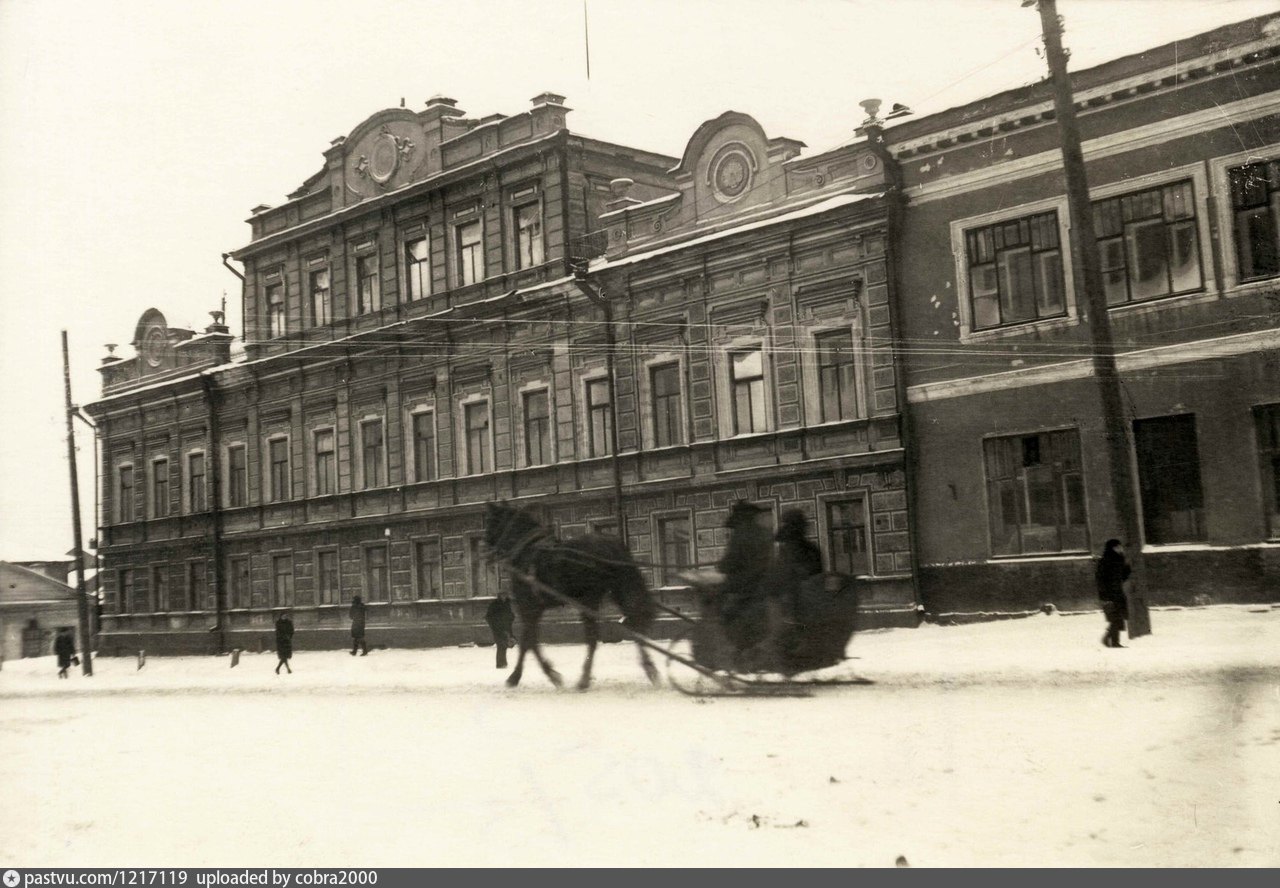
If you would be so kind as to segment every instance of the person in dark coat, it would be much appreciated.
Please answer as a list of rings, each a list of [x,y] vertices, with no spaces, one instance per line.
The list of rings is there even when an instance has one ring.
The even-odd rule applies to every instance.
[[[511,640],[514,621],[514,614],[510,600],[506,590],[502,589],[486,609],[485,619],[492,633],[496,649],[496,668],[507,668],[507,651]]]
[[[353,640],[353,644],[350,654],[355,657],[358,648],[363,656],[368,654],[367,645],[365,640],[366,606],[359,595],[354,595],[349,613],[351,621],[351,633]]]
[[[287,611],[279,617],[275,623],[276,650],[278,658],[278,663],[275,669],[277,675],[282,665],[290,675],[292,671],[289,662],[293,654],[292,641],[294,630],[294,625]]]
[[[776,538],[778,545],[777,558],[770,585],[770,594],[789,609],[789,617],[795,619],[798,605],[801,584],[810,577],[821,574],[823,570],[821,553],[817,545],[807,538],[808,516],[800,509],[791,509],[782,514]]]
[[[732,508],[726,523],[730,533],[725,553],[716,566],[725,576],[721,596],[721,617],[726,635],[740,654],[763,640],[768,630],[766,595],[763,582],[772,565],[773,540],[769,531],[759,520],[765,509],[746,501],[738,501]]]
[[[54,642],[54,651],[57,657],[57,664],[59,668],[58,677],[62,679],[68,678],[68,671],[76,654],[74,636],[69,628],[60,628]]]
[[[1115,648],[1125,647],[1120,643],[1119,633],[1125,628],[1125,622],[1128,616],[1126,595],[1124,585],[1130,575],[1131,569],[1125,558],[1121,542],[1116,539],[1108,539],[1096,569],[1097,591],[1107,623],[1107,630],[1102,639],[1104,646]]]

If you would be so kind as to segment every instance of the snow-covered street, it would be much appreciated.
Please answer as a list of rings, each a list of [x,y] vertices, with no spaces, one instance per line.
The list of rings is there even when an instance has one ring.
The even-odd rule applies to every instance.
[[[587,694],[552,689],[531,661],[520,689],[505,689],[490,648],[382,651],[357,659],[340,652],[300,652],[291,675],[273,675],[273,654],[246,654],[234,670],[226,658],[150,659],[140,672],[133,659],[97,659],[95,677],[58,681],[51,659],[4,662],[0,675],[0,862],[14,866],[891,865],[902,854],[912,865],[1215,866],[1280,864],[1280,608],[1218,607],[1154,612],[1155,634],[1117,652],[1100,646],[1101,616],[1042,616],[1000,623],[859,634],[841,671],[872,678],[875,686],[824,688],[808,699],[694,699],[645,683],[632,644],[603,645],[596,660],[597,685]],[[568,680],[576,679],[581,647],[547,649]]]

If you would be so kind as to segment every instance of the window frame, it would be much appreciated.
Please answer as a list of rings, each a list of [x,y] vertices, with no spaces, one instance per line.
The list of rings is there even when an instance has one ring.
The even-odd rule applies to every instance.
[[[413,476],[415,484],[439,480],[438,435],[437,417],[434,405],[420,405],[409,409],[408,414],[409,435],[407,439],[409,463],[413,468]],[[425,473],[424,473],[419,446],[419,422],[425,418],[429,424],[430,432],[430,445]]]
[[[679,580],[678,573],[697,564],[696,537],[696,528],[693,514],[689,509],[681,510],[664,510],[656,511],[651,514],[651,531],[653,543],[653,559],[656,575],[654,579],[660,588],[678,588],[687,585]],[[688,560],[687,564],[674,563],[668,559],[668,547],[664,531],[670,522],[683,521],[687,529],[685,554]]]
[[[276,339],[286,336],[288,332],[287,323],[287,288],[282,274],[277,279],[264,281],[263,300],[267,315],[268,339]],[[278,301],[273,301],[273,295],[279,295]]]
[[[271,608],[290,608],[296,606],[296,569],[292,551],[279,550],[270,552],[271,586]],[[283,577],[286,581],[287,588],[282,590],[280,582]],[[285,573],[281,573],[280,569],[282,564],[288,569]]]
[[[135,567],[118,568],[116,575],[116,614],[129,614],[134,613],[132,608],[136,582]]]
[[[485,557],[483,550],[484,546],[483,534],[469,533],[464,536],[465,544],[465,555],[467,562],[467,579],[466,598],[474,599],[495,597],[501,588],[502,578],[497,565],[492,559]]]
[[[228,563],[227,584],[229,603],[228,610],[247,610],[253,608],[253,585],[251,556],[247,554],[229,556]],[[239,588],[238,579],[241,575],[245,578],[243,589]],[[245,567],[242,575],[237,569],[241,564]]]
[[[642,431],[645,449],[688,446],[690,438],[687,416],[687,390],[683,355],[668,352],[656,356],[644,362],[640,381],[642,389],[643,416]],[[656,371],[665,369],[671,366],[675,366],[678,389],[677,394],[662,396],[674,399],[679,440],[658,444],[658,415],[656,397],[654,389],[654,375]]]
[[[404,292],[403,297],[405,302],[413,302],[432,296],[432,281],[431,240],[429,231],[424,227],[405,236],[401,243],[401,256],[404,272]],[[425,255],[420,259],[412,255],[411,247],[420,243],[424,246]],[[415,280],[421,291],[415,294]]]
[[[771,375],[771,363],[768,357],[768,339],[757,337],[745,337],[731,340],[725,343],[718,343],[714,353],[716,362],[720,365],[721,405],[721,427],[730,438],[768,433],[774,430],[772,392],[769,383]],[[759,356],[760,371],[758,376],[737,378],[735,368],[735,357],[754,353]],[[739,408],[739,386],[746,383],[753,421],[750,428],[743,428]],[[751,386],[757,383],[759,387],[760,427],[756,427],[754,408],[756,399],[751,392]]]
[[[862,573],[852,572],[855,577],[872,577],[877,575],[874,530],[871,508],[871,494],[865,490],[849,490],[818,497],[817,523],[818,541],[825,569],[834,572],[842,572],[836,562],[836,548],[833,540],[832,507],[849,503],[855,504],[862,519],[863,541],[865,548],[866,571]]]
[[[127,461],[116,464],[115,502],[117,523],[124,524],[136,521],[136,477],[135,464],[131,461]],[[129,483],[125,486],[126,469]]]
[[[1280,159],[1280,141],[1255,148],[1209,159],[1210,177],[1215,199],[1215,216],[1219,235],[1218,244],[1218,258],[1222,268],[1223,293],[1227,298],[1263,290],[1269,290],[1275,287],[1280,278],[1276,276],[1246,280],[1241,280],[1238,258],[1238,246],[1235,228],[1235,211],[1232,205],[1229,170],[1254,163]]]
[[[1144,548],[1204,544],[1209,541],[1209,512],[1204,480],[1205,476],[1201,439],[1202,425],[1195,411],[1150,416],[1133,417],[1130,428],[1133,435],[1133,457],[1136,470],[1137,495],[1144,544]],[[1189,417],[1192,434],[1191,441],[1195,451],[1195,468],[1199,504],[1196,519],[1199,529],[1199,536],[1188,538],[1153,540],[1152,526],[1155,522],[1151,520],[1154,515],[1150,510],[1156,507],[1148,501],[1149,486],[1147,482],[1152,478],[1168,478],[1168,473],[1157,470],[1167,468],[1171,463],[1162,462],[1153,466],[1145,473],[1142,458],[1142,445],[1139,439],[1139,426],[1146,424],[1152,424],[1163,421],[1170,424],[1185,417]],[[1171,451],[1163,447],[1160,452],[1167,457]]]
[[[379,312],[382,308],[381,287],[381,267],[380,258],[376,245],[371,249],[360,250],[353,255],[354,269],[353,281],[355,285],[353,289],[355,297],[354,316],[361,317]],[[372,274],[365,274],[366,262],[371,268]],[[365,282],[369,282],[368,293],[365,289]]]
[[[517,393],[520,407],[520,454],[523,467],[529,468],[552,465],[556,462],[554,426],[554,417],[555,407],[550,386],[547,382],[537,381],[522,386]],[[531,447],[531,422],[539,422],[541,428],[542,460],[535,462]],[[540,395],[545,398],[546,412],[543,417],[531,420],[529,413],[529,404],[531,399]]]
[[[307,278],[308,306],[311,313],[311,319],[313,326],[327,326],[333,322],[332,286],[332,269],[326,260],[325,263],[307,267]],[[316,288],[317,277],[324,275],[325,285],[322,290]],[[317,296],[323,294],[324,299],[317,303]],[[322,311],[316,310],[322,306]]]
[[[609,397],[611,387],[608,372],[594,372],[581,377],[583,424],[583,446],[587,458],[599,458],[611,456],[613,452],[612,429],[614,411]],[[591,391],[593,385],[603,385],[605,398],[604,402],[596,403],[592,400]],[[601,427],[602,439],[597,447],[595,420],[596,411],[602,414]]]
[[[413,571],[412,572],[414,600],[424,601],[429,600],[440,600],[444,598],[443,568],[444,563],[443,542],[441,536],[437,534],[411,538]],[[424,594],[422,578],[423,562],[420,556],[422,546],[434,546],[436,557],[432,573],[431,594]]]
[[[315,602],[317,606],[339,605],[344,602],[342,589],[341,560],[338,546],[325,546],[314,549],[315,584],[314,589]],[[326,590],[324,580],[327,574],[324,565],[324,557],[333,556],[333,570],[332,575],[334,582],[332,590]],[[326,591],[331,591],[331,596],[326,597]]]
[[[864,366],[865,350],[860,344],[859,324],[854,322],[813,328],[808,332],[809,358],[806,369],[812,380],[812,390],[814,394],[811,405],[807,404],[810,415],[810,425],[822,425],[864,419],[868,416]],[[847,364],[852,369],[852,416],[826,417],[823,380],[823,370],[829,366],[842,367],[845,363],[823,364],[824,351],[823,340],[846,335],[849,339],[850,349]]]
[[[185,454],[185,482],[183,486],[185,511],[189,514],[198,514],[208,510],[208,460],[206,451],[202,448],[189,450]],[[193,460],[198,456],[201,462],[201,471],[197,476],[192,467]],[[198,477],[200,482],[198,488],[195,482]]]
[[[452,227],[456,283],[459,288],[477,284],[486,279],[485,266],[485,229],[483,217],[477,213],[474,217],[454,220]],[[474,243],[463,245],[464,230],[473,226],[478,230],[478,237]],[[473,259],[473,279],[468,280],[467,270],[469,257]]]
[[[362,581],[361,585],[364,596],[364,602],[368,604],[377,603],[389,603],[392,599],[392,574],[389,542],[383,541],[363,543],[361,547],[362,567]],[[372,562],[371,554],[375,552],[382,552],[382,560],[381,570],[385,572],[384,597],[380,598],[375,598],[371,589],[372,570],[376,567]]]
[[[169,469],[169,457],[165,456],[153,456],[149,461],[149,475],[147,493],[148,517],[153,520],[168,518],[172,513],[171,477]],[[163,494],[158,488],[163,485]]]
[[[209,589],[208,564],[204,559],[188,559],[185,565],[184,576],[187,610],[191,612],[209,611],[208,604]],[[198,595],[195,580],[196,568],[199,568],[200,578],[200,589]]]
[[[292,501],[292,457],[289,433],[274,432],[267,435],[264,439],[264,464],[266,468],[266,490],[267,494],[266,501],[271,504]],[[283,462],[278,464],[275,458],[275,447],[282,444]],[[277,465],[283,465],[282,476],[277,478]]]
[[[494,470],[494,444],[493,399],[487,395],[469,397],[459,401],[460,440],[464,457],[463,463],[466,475],[473,476],[486,474]],[[486,420],[481,461],[482,465],[479,469],[474,465],[470,421],[470,408],[482,406],[485,410]]]
[[[231,441],[226,444],[224,452],[225,466],[226,470],[223,476],[227,479],[226,488],[223,494],[225,508],[241,508],[249,505],[249,464],[247,443],[243,441]],[[233,455],[238,452],[243,458],[243,466],[240,484],[236,485],[234,460]]]
[[[318,497],[338,494],[337,447],[337,431],[334,425],[315,426],[311,431],[311,473],[312,495]],[[322,452],[319,448],[321,435],[328,435],[331,445],[330,449]],[[321,471],[320,458],[322,453],[328,453],[328,472]]]
[[[1078,426],[1053,426],[1019,431],[986,434],[980,439],[979,450],[984,503],[986,512],[986,529],[989,557],[993,560],[1008,560],[1088,554],[1093,544],[1090,520],[1088,475],[1085,468],[1085,441]],[[1023,524],[1018,525],[1018,552],[997,552],[993,523],[996,505],[992,496],[993,480],[989,474],[987,449],[989,442],[1022,440],[1022,439],[1074,433],[1075,449],[1078,465],[1076,472],[1058,472],[1053,464],[1049,464],[1053,472],[1053,487],[1060,496],[1063,513],[1060,517],[1068,517],[1067,476],[1079,475],[1080,504],[1083,522],[1077,525],[1060,522],[1055,527],[1083,526],[1084,541],[1082,546],[1063,546],[1059,529],[1059,547],[1055,549],[1028,549],[1023,542]],[[1013,480],[1019,484],[1015,491],[1020,495],[1022,507],[1018,514],[1025,514],[1029,520],[1031,511],[1031,488],[1024,473],[1015,472],[1013,478],[995,480]],[[1045,444],[1037,443],[1038,451],[1043,452]],[[1032,526],[1028,519],[1025,526]],[[1032,467],[1023,465],[1022,470]]]
[[[360,446],[358,463],[360,486],[362,490],[371,490],[389,486],[386,440],[387,429],[384,417],[376,415],[366,415],[358,421],[359,442]],[[369,451],[371,443],[377,459],[375,467],[375,477],[371,484],[368,468]],[[376,424],[378,428],[378,433],[375,439],[370,439],[367,429]]]
[[[541,195],[536,192],[531,198],[525,197],[513,198],[511,206],[511,218],[514,260],[514,270],[519,271],[537,267],[546,263],[545,227],[544,210]],[[528,261],[525,259],[522,240],[521,213],[527,210],[532,210],[536,218],[536,250],[532,250]],[[535,243],[535,238],[531,237],[529,242],[531,246]]]
[[[172,578],[169,564],[164,565],[152,565],[149,575],[150,588],[148,592],[151,613],[171,613],[172,595]]]

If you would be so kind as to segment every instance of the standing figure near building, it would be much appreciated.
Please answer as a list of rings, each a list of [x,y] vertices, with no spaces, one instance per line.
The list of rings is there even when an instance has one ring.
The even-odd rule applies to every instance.
[[[74,637],[71,630],[65,627],[58,630],[54,645],[54,651],[57,657],[57,664],[59,668],[58,677],[63,679],[68,677],[68,671],[75,656],[75,646]]]
[[[495,599],[486,608],[485,619],[492,633],[496,649],[496,668],[502,669],[507,667],[507,651],[511,642],[514,619],[514,613],[507,591],[502,588]]]
[[[766,592],[762,584],[772,565],[773,540],[769,531],[759,520],[765,509],[743,500],[734,503],[726,523],[730,533],[725,553],[716,566],[725,576],[721,597],[721,619],[727,637],[737,652],[742,653],[764,640],[768,631]]]
[[[1119,633],[1124,629],[1128,614],[1126,595],[1124,585],[1130,575],[1130,566],[1125,558],[1121,542],[1114,538],[1107,541],[1097,566],[1096,575],[1098,594],[1107,623],[1107,630],[1102,639],[1103,646],[1121,648]]]
[[[294,625],[286,610],[275,622],[276,649],[278,661],[275,671],[277,675],[282,665],[290,675],[292,671],[289,662],[293,653],[292,640],[294,632]]]
[[[351,621],[351,632],[353,644],[350,654],[355,657],[358,648],[362,656],[367,655],[368,650],[365,638],[366,612],[366,606],[360,595],[354,595],[349,613]]]

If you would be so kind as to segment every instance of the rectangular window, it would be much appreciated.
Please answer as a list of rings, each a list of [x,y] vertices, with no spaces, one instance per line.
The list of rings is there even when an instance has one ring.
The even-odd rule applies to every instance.
[[[209,606],[208,596],[207,567],[205,561],[190,561],[187,566],[187,601],[188,609],[194,611],[205,609],[215,609]]]
[[[827,550],[831,570],[848,575],[865,575],[870,573],[870,547],[864,499],[856,499],[828,502],[826,506],[827,518]]]
[[[248,499],[247,456],[247,448],[243,445],[235,445],[228,448],[228,503],[230,507],[239,507],[247,505]]]
[[[468,474],[480,474],[490,471],[489,440],[489,406],[487,402],[480,402],[465,405],[464,413],[466,428],[467,468]]]
[[[128,465],[118,467],[118,496],[117,509],[120,523],[125,523],[134,521],[135,497],[133,467]]]
[[[412,420],[413,450],[415,480],[419,482],[429,481],[435,479],[435,461],[436,457],[435,436],[435,417],[433,412],[413,413]]]
[[[389,601],[390,585],[389,568],[387,554],[387,548],[384,544],[365,547],[365,600],[370,603]]]
[[[767,430],[762,351],[758,348],[730,352],[730,383],[732,404],[733,435],[742,434]]]
[[[442,572],[440,552],[440,544],[438,540],[415,542],[415,581],[418,599],[431,599],[440,598],[442,593]]]
[[[1065,315],[1065,306],[1062,259],[1056,210],[1007,221],[965,232],[973,329],[990,328]]]
[[[1152,545],[1202,541],[1207,539],[1194,415],[1187,414],[1133,421],[1145,540]]]
[[[459,225],[455,228],[458,282],[459,286],[466,286],[475,283],[483,278],[483,259],[482,224],[477,220]]]
[[[380,419],[363,421],[360,425],[362,452],[363,486],[367,489],[383,486],[386,482],[385,455],[383,444],[383,425]]]
[[[250,560],[247,556],[231,558],[229,576],[231,608],[246,609],[252,605],[250,574]]]
[[[552,461],[551,452],[549,417],[549,399],[546,389],[534,392],[526,392],[523,396],[523,409],[525,448],[525,462],[526,466],[546,465]]]
[[[857,412],[855,357],[852,330],[842,330],[817,335],[815,339],[821,423],[856,418]]]
[[[169,467],[167,459],[159,459],[152,462],[152,518],[166,518],[169,513]]]
[[[1280,160],[1268,160],[1229,169],[1228,174],[1231,196],[1232,220],[1239,279],[1243,282],[1280,276]]]
[[[313,323],[318,326],[326,325],[332,322],[330,283],[330,272],[328,267],[310,272],[309,277],[309,294]]]
[[[269,493],[270,501],[275,502],[283,501],[290,498],[288,440],[283,438],[275,438],[268,440],[269,485]]]
[[[687,515],[658,517],[659,565],[660,582],[663,586],[680,584],[679,573],[694,564],[690,520]]]
[[[1087,551],[1089,546],[1084,505],[1085,499],[1078,430],[1067,430],[989,439],[983,441],[992,551],[996,555],[1023,555],[1051,552]]]
[[[270,338],[277,338],[285,335],[285,296],[283,282],[266,286],[266,301],[268,314],[269,334]]]
[[[588,434],[588,453],[593,457],[608,455],[612,453],[612,414],[609,401],[609,380],[605,378],[588,380],[585,387]]]
[[[156,567],[152,569],[152,612],[168,612],[171,608],[171,589],[168,565],[163,567]]]
[[[207,507],[205,460],[205,453],[193,453],[188,455],[187,477],[188,485],[188,503],[190,512],[197,513],[205,511]]]
[[[116,603],[117,613],[125,614],[133,612],[134,600],[134,571],[130,569],[123,569],[118,572],[118,595]]]
[[[1280,538],[1280,403],[1254,408],[1255,417],[1264,506],[1267,516],[1268,536],[1272,539]]]
[[[357,297],[356,313],[362,315],[380,310],[381,304],[380,284],[377,253],[361,256],[356,259]]]
[[[333,429],[322,429],[314,432],[314,468],[315,492],[317,496],[323,496],[330,495],[336,492],[336,476],[335,435]]]
[[[1204,289],[1192,184],[1189,180],[1094,202],[1093,213],[1108,304],[1116,305]]]
[[[295,604],[293,563],[291,555],[273,555],[272,560],[272,585],[273,607],[291,607]]]
[[[472,597],[491,597],[496,596],[499,586],[499,581],[496,563],[486,557],[482,537],[469,537],[468,541],[469,571],[469,591]]]
[[[516,269],[528,268],[543,264],[544,258],[541,212],[541,205],[536,202],[516,207],[514,211],[514,225],[516,233],[516,244],[517,250]]]
[[[654,423],[654,446],[663,447],[684,443],[684,433],[681,421],[681,398],[680,369],[679,364],[675,362],[652,367],[650,373],[652,410]]]
[[[404,247],[404,254],[406,281],[406,294],[409,301],[421,299],[430,294],[430,274],[429,243],[426,236],[405,242]]]
[[[317,553],[317,588],[319,605],[340,603],[339,564],[337,550],[322,550]]]

